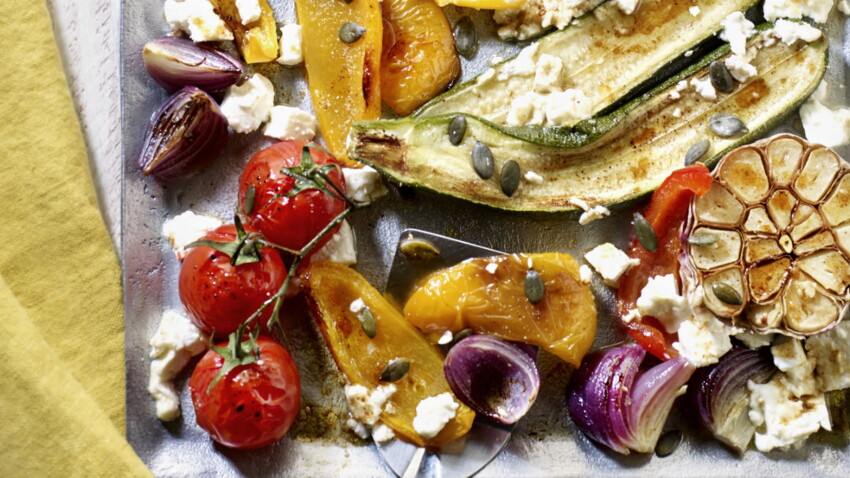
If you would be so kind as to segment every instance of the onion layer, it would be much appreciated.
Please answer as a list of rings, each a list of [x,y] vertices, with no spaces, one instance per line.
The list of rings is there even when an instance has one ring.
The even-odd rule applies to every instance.
[[[604,350],[588,356],[573,376],[568,387],[567,398],[569,411],[578,428],[592,439],[622,454],[628,454],[631,450],[643,453],[652,452],[661,434],[664,423],[682,386],[688,381],[695,369],[685,358],[677,357],[645,370],[639,369],[647,353],[638,345],[630,344]]]
[[[236,83],[244,72],[241,62],[231,54],[209,45],[197,44],[188,39],[171,36],[166,36],[148,43],[143,47],[142,56],[146,69],[154,80],[169,92],[173,92],[184,86],[194,86],[212,93],[222,90]]]
[[[446,378],[456,396],[463,402],[478,413],[502,424],[513,424],[527,413],[536,399],[540,388],[540,377],[530,351],[498,338],[486,335],[474,335],[463,339],[451,348],[446,357],[444,368]]]

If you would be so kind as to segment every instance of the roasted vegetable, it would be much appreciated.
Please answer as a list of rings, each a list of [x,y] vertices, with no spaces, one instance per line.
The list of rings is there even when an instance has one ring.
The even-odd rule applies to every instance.
[[[297,15],[302,28],[303,55],[308,79],[308,85],[321,132],[330,150],[339,158],[344,159],[346,136],[352,124],[357,121],[379,118],[381,109],[380,78],[380,61],[382,53],[383,20],[379,0],[358,0],[348,3],[338,0],[295,0]],[[352,43],[345,43],[340,38],[340,29],[347,23],[353,23],[366,30],[361,37]]]
[[[258,0],[261,8],[261,14],[260,19],[247,25],[243,24],[236,6],[236,0],[211,0],[218,8],[223,19],[234,33],[236,43],[246,63],[265,63],[277,60],[279,47],[277,33],[277,27],[273,12],[266,0]]]
[[[431,344],[359,274],[346,266],[330,262],[319,262],[310,265],[306,272],[305,286],[315,321],[340,370],[350,383],[373,389],[379,385],[380,378],[390,362],[402,358],[409,362],[409,370],[400,378],[392,382],[397,390],[388,401],[395,411],[381,414],[381,421],[393,429],[397,435],[406,441],[421,446],[440,446],[462,436],[470,429],[475,413],[462,403],[454,416],[437,436],[424,440],[415,430],[413,424],[417,406],[423,399],[451,392],[443,372],[443,357],[439,350]],[[352,303],[362,299],[364,308],[358,313],[352,312]]]
[[[405,116],[444,90],[460,73],[460,62],[456,52],[451,28],[442,9],[431,0],[383,0],[381,5],[385,26],[383,34],[384,40],[380,69],[381,73],[381,99],[397,114]]]
[[[571,128],[543,128],[534,126],[503,128],[467,115],[464,141],[455,147],[449,140],[448,126],[456,115],[359,123],[352,128],[349,155],[381,170],[400,183],[423,187],[470,201],[510,210],[554,211],[576,209],[574,198],[582,199],[591,206],[617,203],[640,196],[655,189],[672,171],[683,166],[687,150],[706,138],[712,142],[703,162],[711,165],[726,152],[763,134],[789,115],[818,85],[826,66],[826,44],[824,40],[790,46],[770,38],[769,29],[756,35],[749,44],[763,44],[752,63],[759,73],[729,94],[718,93],[717,99],[707,99],[690,86],[680,91],[676,85],[683,80],[708,81],[709,63],[728,56],[729,48],[725,46],[703,58],[700,62],[610,114],[582,122]],[[472,167],[471,156],[475,143],[487,144],[494,157],[497,171],[514,160],[523,174],[530,171],[542,177],[542,181],[522,183],[518,191],[509,196],[502,191],[498,175],[488,180],[482,179]],[[729,138],[716,137],[708,129],[709,119],[718,111],[735,115],[748,126],[748,132]]]
[[[691,202],[688,235],[713,235],[717,240],[703,244],[691,242],[687,245],[688,260],[683,275],[692,290],[700,286],[705,305],[718,316],[730,319],[734,325],[752,329],[762,333],[777,332],[794,336],[804,336],[822,332],[842,319],[847,309],[850,290],[850,166],[833,151],[791,135],[780,135],[732,151],[719,162],[713,174],[714,181],[708,194]]]
[[[152,78],[170,93],[184,86],[194,86],[210,93],[220,91],[236,83],[241,77],[244,71],[241,63],[232,55],[225,51],[206,44],[200,44],[184,38],[173,36],[166,36],[145,44],[142,54],[145,67]]]
[[[524,4],[526,0],[436,0],[436,4],[442,7],[449,5],[455,5],[459,7],[465,7],[479,9],[494,10],[512,8],[520,8]]]
[[[541,347],[577,367],[594,340],[596,328],[596,312],[594,299],[589,287],[580,282],[578,264],[570,255],[558,253],[542,254],[516,254],[469,260],[429,276],[412,295],[404,307],[404,316],[419,329],[437,338],[447,330],[455,333],[467,328],[509,340],[519,341]]]

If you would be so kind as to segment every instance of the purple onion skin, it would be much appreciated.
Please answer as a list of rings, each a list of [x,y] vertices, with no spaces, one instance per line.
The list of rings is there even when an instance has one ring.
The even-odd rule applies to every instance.
[[[154,80],[169,92],[172,93],[185,86],[194,86],[211,93],[223,90],[237,82],[244,73],[243,65],[236,57],[225,51],[206,44],[198,44],[186,38],[166,36],[145,44],[141,53],[147,71]]]
[[[144,174],[153,176],[166,181],[188,177],[202,169],[209,164],[221,153],[229,139],[228,124],[217,103],[205,92],[195,87],[184,87],[166,100],[153,116],[144,140],[142,152],[139,157],[139,164]]]
[[[513,424],[528,412],[538,395],[540,386],[540,376],[536,366],[528,351],[509,342],[489,335],[472,335],[460,341],[451,348],[446,357],[444,364],[444,372],[448,382],[458,399],[483,416],[502,424]]]

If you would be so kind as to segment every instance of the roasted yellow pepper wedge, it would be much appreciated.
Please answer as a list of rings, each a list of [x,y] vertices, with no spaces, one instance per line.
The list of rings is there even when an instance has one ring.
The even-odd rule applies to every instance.
[[[384,411],[379,419],[393,429],[398,437],[415,445],[438,447],[464,435],[469,431],[475,416],[474,412],[455,398],[460,405],[455,415],[435,437],[425,440],[413,428],[417,405],[425,398],[452,392],[444,376],[442,354],[414,327],[361,275],[349,267],[330,262],[319,262],[310,265],[305,274],[305,286],[313,317],[338,367],[350,383],[362,385],[372,390],[383,383],[378,380],[389,361],[399,358],[407,359],[410,364],[408,373],[394,383],[397,389],[388,402],[392,407],[392,412]],[[352,312],[351,303],[362,300],[375,319],[375,335],[370,339],[365,332],[357,313]]]
[[[277,27],[273,12],[266,0],[259,0],[261,11],[260,19],[247,25],[242,24],[236,4],[236,0],[211,0],[218,8],[224,21],[233,32],[235,41],[245,61],[250,64],[271,62],[277,59],[279,46],[277,34]]]
[[[596,312],[593,294],[588,286],[581,283],[578,263],[570,255],[559,253],[540,254],[516,254],[469,260],[429,276],[413,294],[404,307],[404,315],[415,326],[434,337],[440,337],[447,329],[455,333],[466,328],[507,339],[535,345],[550,352],[577,367],[593,343],[596,329]],[[526,293],[525,280],[530,269],[536,271],[543,283],[543,298],[536,304],[532,303]]]
[[[496,10],[503,9],[520,8],[525,4],[526,0],[435,0],[437,5],[443,7],[451,4],[460,7],[465,7],[479,9]]]
[[[383,17],[386,22],[384,32],[384,46],[381,65],[381,93],[383,102],[399,115],[406,116],[416,108],[443,91],[460,74],[461,68],[450,25],[442,9],[431,0],[382,0]]]
[[[383,25],[379,0],[353,0],[350,4],[340,0],[296,0],[296,10],[302,29],[302,49],[312,101],[322,135],[331,151],[350,166],[360,164],[346,159],[346,138],[352,123],[359,121],[378,118],[381,112],[380,69]],[[340,28],[350,21],[365,29],[365,33],[357,40],[351,43],[344,43],[340,38]]]

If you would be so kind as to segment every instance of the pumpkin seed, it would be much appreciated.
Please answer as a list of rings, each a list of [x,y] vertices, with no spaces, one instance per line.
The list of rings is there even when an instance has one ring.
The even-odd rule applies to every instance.
[[[710,80],[715,89],[725,93],[731,93],[734,89],[733,77],[723,61],[715,61],[710,64],[709,74],[710,72]]]
[[[709,126],[712,132],[721,137],[731,137],[740,135],[748,132],[749,130],[741,120],[734,115],[722,113],[713,115],[709,121]]]
[[[664,433],[659,439],[654,451],[658,457],[665,457],[671,455],[678,447],[682,443],[683,433],[681,430],[671,430]]]
[[[432,242],[420,238],[416,238],[409,234],[408,237],[402,240],[399,245],[399,249],[407,258],[414,260],[428,260],[440,256],[440,251]]]
[[[410,366],[409,360],[402,358],[397,358],[390,361],[386,366],[382,372],[379,379],[382,382],[395,382],[401,379],[408,373]]]
[[[341,41],[347,44],[355,43],[366,33],[366,29],[357,23],[351,22],[345,22],[340,28],[338,34]]]
[[[734,306],[739,306],[743,304],[743,301],[740,293],[731,286],[722,282],[718,282],[713,285],[712,288],[714,295],[722,302]]]
[[[517,190],[520,183],[521,173],[520,168],[517,162],[513,160],[508,160],[502,167],[500,174],[500,185],[503,193],[510,198]]]
[[[361,327],[364,333],[370,338],[374,338],[376,335],[376,321],[373,315],[368,307],[366,307],[358,314],[358,318],[361,323]]]
[[[467,122],[465,116],[461,115],[457,115],[452,118],[448,128],[448,134],[449,140],[452,145],[457,146],[462,142],[466,132],[467,126]]]
[[[463,329],[454,335],[452,342],[452,345],[456,344],[465,338],[474,335],[474,331],[469,328],[465,328],[467,329]]]
[[[532,304],[538,304],[543,300],[544,294],[544,285],[542,280],[538,273],[533,269],[529,269],[524,280],[524,287],[526,296]]]
[[[705,156],[710,148],[710,141],[706,139],[703,139],[690,147],[686,153],[685,158],[685,165],[687,166],[695,163]]]
[[[638,213],[635,213],[633,222],[634,226],[635,234],[639,242],[644,249],[651,253],[656,251],[658,247],[658,242],[657,237],[652,227],[642,214]]]
[[[477,51],[478,45],[478,35],[475,26],[469,17],[463,17],[454,25],[453,34],[455,39],[456,49],[458,53],[467,58],[474,56]]]
[[[472,152],[472,164],[474,169],[478,176],[485,180],[492,178],[495,172],[495,162],[491,151],[489,147],[479,141],[475,143]]]
[[[692,245],[699,246],[710,246],[716,243],[720,239],[716,234],[705,232],[701,232],[693,234],[688,237],[688,243]]]

